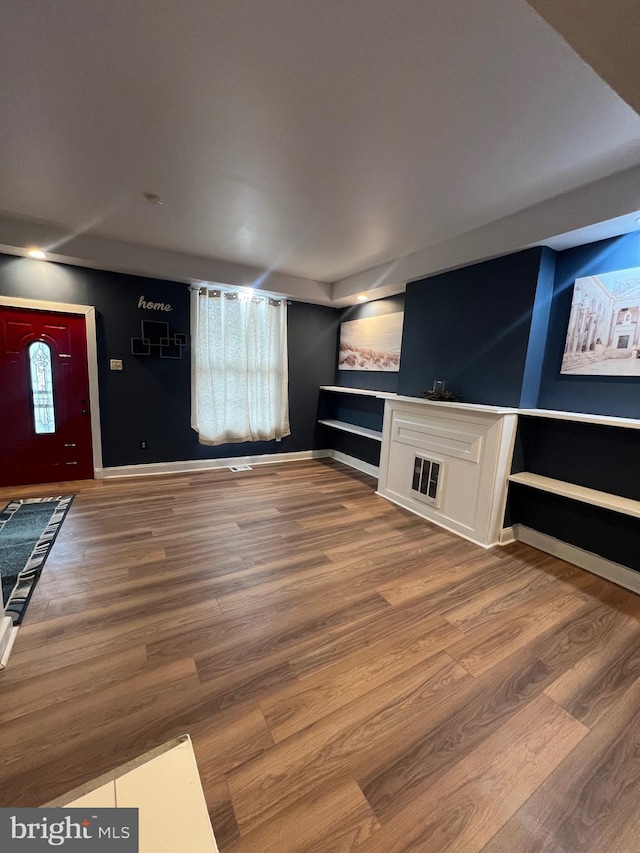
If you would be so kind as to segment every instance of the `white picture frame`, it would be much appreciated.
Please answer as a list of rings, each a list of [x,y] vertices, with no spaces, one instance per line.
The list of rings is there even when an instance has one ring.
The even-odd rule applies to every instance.
[[[560,373],[568,375],[621,376],[640,376],[640,267],[577,278],[575,282]]]

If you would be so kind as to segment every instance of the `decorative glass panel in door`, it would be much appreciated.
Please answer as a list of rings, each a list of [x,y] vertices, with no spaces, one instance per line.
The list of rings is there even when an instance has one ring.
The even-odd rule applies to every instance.
[[[33,415],[36,434],[45,434],[56,433],[53,390],[52,359],[50,346],[42,341],[37,341],[30,344],[28,349],[29,355]]]

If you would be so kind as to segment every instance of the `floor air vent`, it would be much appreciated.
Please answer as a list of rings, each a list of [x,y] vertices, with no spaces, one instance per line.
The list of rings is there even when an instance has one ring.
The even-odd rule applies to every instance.
[[[415,456],[411,492],[412,496],[420,500],[433,506],[439,506],[441,488],[443,477],[443,463],[421,456]]]
[[[248,471],[252,470],[252,467],[249,465],[231,465],[233,466],[229,466],[229,470],[233,472]]]

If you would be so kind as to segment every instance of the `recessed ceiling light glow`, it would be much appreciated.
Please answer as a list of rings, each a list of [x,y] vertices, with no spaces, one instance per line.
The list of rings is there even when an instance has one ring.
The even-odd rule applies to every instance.
[[[368,297],[364,294],[360,294],[358,295],[357,296],[357,300],[361,302],[368,301]]]
[[[36,259],[46,259],[46,254],[42,249],[38,248],[31,248],[27,253],[29,257]]]

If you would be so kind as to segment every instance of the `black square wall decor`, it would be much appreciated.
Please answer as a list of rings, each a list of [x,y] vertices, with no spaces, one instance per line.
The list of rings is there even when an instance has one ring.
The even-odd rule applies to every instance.
[[[131,338],[131,351],[133,355],[157,355],[161,358],[172,359],[181,359],[182,351],[187,345],[187,333],[170,333],[169,324],[163,321],[143,320],[141,324],[141,338]]]

